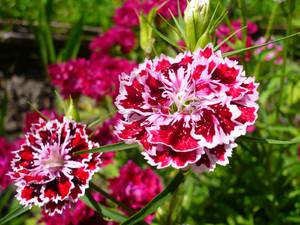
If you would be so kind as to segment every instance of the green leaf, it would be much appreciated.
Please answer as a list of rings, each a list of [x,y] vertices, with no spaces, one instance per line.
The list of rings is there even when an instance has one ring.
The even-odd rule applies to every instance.
[[[214,48],[215,52],[217,50],[226,42],[231,38],[241,31],[242,30],[248,27],[246,26],[243,27],[237,30],[226,38]]]
[[[101,146],[102,147],[92,149],[79,151],[74,153],[75,154],[83,154],[90,153],[105,152],[109,152],[125,150],[130,149],[137,148],[140,146],[137,144],[126,144],[122,142],[118,143],[109,145]]]
[[[80,121],[80,117],[78,111],[77,111],[73,101],[71,97],[70,96],[68,108],[66,112],[66,117],[72,119],[73,119],[78,122]]]
[[[5,216],[0,219],[0,225],[2,225],[6,224],[17,217],[30,210],[29,209],[28,207],[21,206],[21,205],[19,206],[11,212],[9,213]]]
[[[300,32],[296,32],[298,33],[295,33],[291,35],[289,35],[285,37],[277,39],[273,41],[268,42],[263,44],[253,46],[246,48],[236,50],[229,52],[223,53],[222,55],[223,57],[227,57],[243,53],[243,52],[256,49],[267,45],[281,41],[286,39],[291,38],[295,36],[300,35]]]
[[[103,215],[104,216],[108,218],[110,218],[117,222],[122,222],[126,220],[127,218],[127,217],[111,209],[106,207],[101,204],[97,203],[98,207],[100,208]],[[87,197],[88,196],[83,196],[82,199],[89,207],[95,210],[95,206],[93,206],[93,205]]]
[[[145,217],[151,214],[157,210],[164,202],[168,200],[177,189],[182,182],[183,184],[184,179],[184,175],[182,171],[179,171],[172,181],[169,183],[167,187],[142,209],[133,215],[127,220],[122,223],[121,225],[131,225],[143,220]]]
[[[102,209],[101,208],[93,197],[89,190],[87,190],[86,194],[85,194],[89,203],[90,203],[100,216],[103,217]]]
[[[69,35],[68,34],[68,39],[65,46],[61,52],[61,56],[60,57],[61,61],[65,61],[71,58],[76,58],[77,55],[80,47],[81,37],[83,28],[84,18],[84,14],[82,14],[78,20],[73,25]]]
[[[114,203],[124,209],[129,213],[132,213],[133,211],[132,209],[122,202],[119,201],[112,196],[108,193],[93,183],[90,183],[90,188],[97,192],[101,193],[100,194]]]
[[[259,138],[247,136],[243,136],[239,138],[239,140],[250,141],[248,140],[255,142],[271,144],[276,145],[287,145],[300,143],[300,137],[297,137],[292,139],[288,141],[283,140],[269,139]]]

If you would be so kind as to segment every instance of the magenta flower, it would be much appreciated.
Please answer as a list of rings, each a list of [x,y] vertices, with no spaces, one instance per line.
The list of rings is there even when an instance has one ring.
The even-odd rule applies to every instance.
[[[40,119],[39,123],[33,124],[30,131],[25,136],[25,143],[18,150],[14,152],[14,157],[11,164],[12,171],[10,175],[12,179],[17,187],[17,194],[16,196],[20,203],[26,206],[31,206],[36,205],[44,208],[45,212],[52,216],[55,213],[62,213],[63,209],[72,204],[77,202],[79,198],[83,195],[94,173],[97,172],[101,163],[100,154],[86,154],[76,155],[72,153],[82,150],[86,150],[100,146],[88,140],[88,135],[86,134],[85,125],[77,123],[64,117],[61,121],[57,120],[44,121]]]
[[[190,165],[196,170],[212,170],[216,164],[224,165],[228,163],[228,158],[231,154],[232,149],[236,146],[234,142],[236,138],[246,133],[246,129],[249,125],[253,125],[257,117],[258,105],[254,102],[258,99],[257,85],[251,77],[246,77],[242,66],[235,61],[222,57],[220,51],[213,53],[213,45],[208,45],[205,49],[199,50],[194,53],[186,52],[174,58],[162,56],[151,61],[147,60],[129,74],[122,74],[121,79],[120,92],[116,100],[116,105],[124,119],[116,126],[116,134],[127,143],[137,142],[144,146],[145,151],[142,153],[150,164],[159,168],[164,168],[170,166],[177,168],[184,168]]]
[[[139,25],[139,20],[138,15],[142,12],[147,14],[155,7],[159,7],[158,13],[167,19],[172,19],[172,13],[175,17],[178,16],[178,8],[181,12],[183,14],[185,7],[186,9],[187,1],[185,0],[144,0],[146,1],[140,0],[127,0],[123,5],[115,11],[114,21],[118,26],[129,27],[134,27]],[[179,2],[179,7],[178,5]]]
[[[65,209],[62,214],[57,214],[57,213],[51,216],[50,216],[44,212],[42,213],[42,217],[39,221],[40,223],[44,222],[47,225],[58,225],[56,224],[65,225],[100,225],[98,224],[104,225],[108,225],[112,223],[105,221],[101,218],[99,216],[94,210],[89,207],[83,202],[80,199],[77,203],[70,208],[69,209]],[[104,202],[105,200],[102,196],[98,194],[94,194],[94,199],[98,202]]]
[[[99,59],[93,59],[89,60],[83,59],[71,60],[65,63],[52,65],[49,66],[49,74],[51,78],[52,82],[55,86],[60,88],[61,94],[67,99],[70,95],[75,97],[81,94],[87,95],[88,96],[99,101],[100,99],[106,95],[115,96],[117,92],[119,86],[118,75],[124,72],[129,72],[136,66],[135,62],[129,61],[125,59],[117,58],[113,58],[109,56],[103,56]]]
[[[231,38],[220,47],[221,51],[224,52],[229,52],[234,50],[240,47],[249,47],[253,45],[254,43],[252,35],[256,33],[258,29],[257,25],[251,22],[247,22],[247,28],[245,28],[247,32],[246,42],[246,46],[243,46],[243,41],[242,43],[243,38],[242,31],[237,32],[237,34]],[[238,30],[242,28],[241,20],[234,20],[236,21],[231,21],[231,27],[226,24],[222,24],[218,27],[216,31],[217,43],[219,44],[230,35]],[[251,51],[249,51],[245,53],[245,60],[248,61],[250,60],[252,54]],[[236,57],[231,57],[229,58],[238,60],[240,58]]]
[[[14,145],[8,142],[4,137],[0,136],[0,191],[1,191],[7,188],[11,181],[10,182],[10,177],[7,175],[10,170],[10,162],[12,158],[12,151],[14,147]]]
[[[93,53],[91,57],[91,58],[95,59],[96,58],[100,59],[104,55],[109,55],[109,52],[111,48],[116,46],[117,45],[121,47],[121,49],[122,53],[126,54],[130,52],[134,47],[136,42],[136,38],[134,33],[131,29],[127,27],[115,26],[96,38],[94,38],[90,44],[90,48]]]
[[[267,45],[257,49],[254,52],[254,54],[259,55],[261,55],[263,60],[266,61],[274,61],[274,63],[278,65],[283,63],[282,54],[283,47],[280,45],[276,43],[271,43]],[[273,40],[273,38],[272,38],[268,41],[267,41],[265,37],[260,37],[259,39],[255,41],[255,45],[261,45]]]
[[[119,177],[109,180],[109,188],[111,191],[111,195],[131,208],[135,211],[137,211],[145,206],[149,202],[158,194],[161,192],[162,188],[161,182],[159,177],[149,168],[144,170],[131,161],[130,161],[120,169],[120,173]],[[153,216],[152,214],[146,218],[147,223],[151,223]]]

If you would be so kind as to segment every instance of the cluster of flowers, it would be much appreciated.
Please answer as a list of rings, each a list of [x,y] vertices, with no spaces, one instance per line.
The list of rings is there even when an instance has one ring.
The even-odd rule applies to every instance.
[[[164,168],[170,166],[177,168],[186,168],[191,167],[196,171],[213,170],[216,164],[224,165],[228,164],[228,157],[231,156],[232,149],[236,146],[235,139],[246,133],[247,127],[253,125],[256,119],[258,106],[255,102],[258,98],[257,85],[252,78],[246,77],[242,66],[238,65],[238,62],[227,58],[223,58],[220,51],[215,53],[211,44],[204,48],[193,53],[187,52],[180,54],[175,58],[164,56],[151,60],[147,60],[129,74],[124,73],[121,77],[120,92],[116,100],[116,105],[123,118],[116,127],[116,134],[127,143],[137,142],[141,144],[145,150],[143,154],[148,163],[159,168]]]
[[[149,0],[145,1],[137,0],[127,0],[122,6],[116,10],[114,17],[115,26],[111,28],[93,40],[90,44],[91,55],[89,59],[80,58],[75,60],[71,60],[65,63],[49,65],[49,74],[54,85],[60,89],[62,95],[66,98],[70,96],[86,95],[98,101],[104,96],[109,95],[115,97],[119,88],[119,84],[118,75],[123,72],[129,73],[137,64],[133,61],[120,57],[111,56],[110,51],[118,45],[120,48],[120,53],[127,54],[136,46],[136,38],[133,30],[139,23],[138,15],[140,12],[147,13],[154,7],[160,7],[158,13],[167,18],[171,18],[172,13],[175,17],[178,13],[178,2],[180,2],[179,8],[183,11],[186,5],[186,1],[169,0],[165,1],[161,0],[157,1]]]
[[[216,32],[217,44],[220,44],[226,38],[233,33],[235,32],[237,33],[226,42],[222,44],[220,48],[222,52],[229,52],[239,48],[246,47],[251,47],[251,46],[264,44],[272,40],[271,37],[269,41],[265,37],[261,37],[256,40],[254,36],[258,33],[258,26],[252,22],[248,22],[247,27],[243,30],[239,30],[243,28],[240,19],[231,21],[229,25],[227,24],[222,24],[217,28]],[[257,49],[254,51],[254,55],[258,56],[262,56],[261,60],[267,61],[271,61],[277,64],[282,64],[282,46],[275,43],[273,43]],[[250,61],[253,54],[251,51],[246,51],[244,59],[246,61]],[[244,46],[243,37],[243,33],[245,30],[247,35],[245,39],[246,46]],[[230,58],[233,59],[240,59],[236,55]]]

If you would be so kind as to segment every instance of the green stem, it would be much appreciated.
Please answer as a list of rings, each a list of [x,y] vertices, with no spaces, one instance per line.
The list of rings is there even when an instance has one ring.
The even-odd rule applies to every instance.
[[[133,215],[127,220],[122,223],[122,225],[131,225],[143,220],[145,217],[151,214],[157,210],[165,201],[171,197],[178,188],[180,185],[184,180],[184,173],[180,170],[175,177],[173,179],[167,186],[167,187],[142,209]]]
[[[284,43],[283,55],[282,74],[283,76],[281,77],[280,84],[279,103],[277,104],[277,108],[276,113],[277,121],[279,120],[280,108],[281,104],[282,106],[283,96],[284,83],[286,76],[286,69],[288,52],[289,44],[289,40],[285,40]],[[291,1],[292,0],[288,1],[288,5],[289,11],[287,20],[288,24],[288,26],[286,34],[287,36],[291,34],[292,32],[292,22],[293,10]]]
[[[108,199],[117,205],[124,209],[129,213],[132,214],[133,212],[133,210],[125,204],[119,201],[112,196],[108,193],[93,183],[90,183],[90,187],[97,192],[98,192],[106,198]]]

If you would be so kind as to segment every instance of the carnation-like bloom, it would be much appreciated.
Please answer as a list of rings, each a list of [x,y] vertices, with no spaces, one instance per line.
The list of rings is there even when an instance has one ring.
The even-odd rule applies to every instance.
[[[111,195],[135,211],[137,211],[144,207],[147,203],[151,201],[155,196],[161,192],[162,188],[161,182],[159,176],[154,173],[152,169],[149,168],[144,170],[134,163],[134,162],[130,161],[119,170],[120,175],[117,177],[109,180],[109,188],[111,191]],[[148,215],[145,220],[149,223],[153,220],[153,215]]]
[[[245,134],[248,126],[253,125],[257,117],[258,105],[254,102],[258,99],[257,86],[252,77],[246,77],[242,66],[236,61],[227,58],[223,58],[220,51],[214,52],[213,47],[210,43],[205,49],[201,49],[193,53],[187,52],[180,54],[175,58],[168,57],[163,55],[153,60],[147,60],[129,74],[122,74],[119,94],[116,101],[116,105],[123,118],[116,127],[116,134],[127,143],[138,142],[143,146],[145,151],[142,153],[150,164],[159,168],[164,168],[170,166],[177,168],[185,168],[190,165],[197,171],[212,170],[216,164],[226,165],[233,148],[237,145],[233,142],[238,137]]]
[[[33,124],[30,131],[25,136],[25,144],[21,145],[20,149],[14,152],[14,157],[11,164],[12,171],[10,175],[17,187],[17,194],[16,196],[20,203],[26,206],[31,206],[36,205],[44,208],[45,212],[52,216],[55,213],[62,213],[63,209],[75,202],[83,195],[93,175],[99,168],[101,161],[99,153],[91,154],[83,154],[77,155],[73,153],[78,151],[91,149],[100,146],[88,140],[88,135],[86,134],[85,125],[78,123],[64,117],[62,120],[56,120],[45,121],[41,119],[38,123]]]

